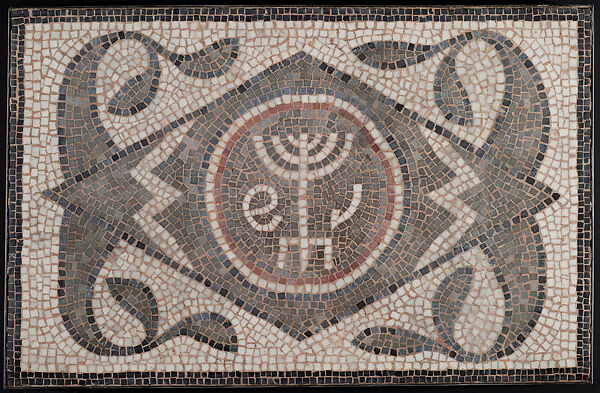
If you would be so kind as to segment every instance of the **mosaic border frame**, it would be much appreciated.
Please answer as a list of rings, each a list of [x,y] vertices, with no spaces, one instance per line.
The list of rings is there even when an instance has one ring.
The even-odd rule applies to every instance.
[[[242,385],[327,385],[360,384],[524,383],[541,382],[591,382],[592,372],[592,222],[592,172],[591,147],[592,125],[592,12],[592,7],[497,7],[475,8],[415,8],[239,7],[222,7],[202,8],[183,7],[179,8],[27,9],[11,9],[9,16],[10,53],[9,58],[9,123],[7,175],[7,238],[5,320],[5,373],[4,386],[9,387],[167,385],[201,385],[205,386]],[[21,348],[20,327],[21,288],[20,271],[22,242],[21,219],[23,144],[22,139],[24,110],[23,55],[25,25],[30,23],[110,21],[130,22],[141,21],[175,21],[184,20],[205,21],[308,20],[341,21],[369,20],[378,21],[458,21],[519,20],[531,21],[558,20],[578,21],[578,86],[577,109],[578,131],[577,137],[578,205],[577,303],[578,311],[577,350],[577,368],[459,370],[430,371],[424,370],[388,371],[331,371],[311,372],[307,371],[215,372],[148,372],[86,373],[28,372],[20,369]]]

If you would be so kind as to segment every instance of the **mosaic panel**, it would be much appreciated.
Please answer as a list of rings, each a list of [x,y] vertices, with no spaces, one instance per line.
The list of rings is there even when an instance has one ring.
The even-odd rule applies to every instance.
[[[433,383],[591,382],[591,8],[141,8],[99,9],[13,10],[11,14],[8,261],[7,278],[6,382],[7,386],[183,385],[312,385]]]

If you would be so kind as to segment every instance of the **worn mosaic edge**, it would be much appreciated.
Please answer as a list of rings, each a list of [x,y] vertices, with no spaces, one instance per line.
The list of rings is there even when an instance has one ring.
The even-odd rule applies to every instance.
[[[185,8],[88,9],[11,10],[10,19],[9,137],[8,152],[8,198],[6,288],[5,335],[5,387],[40,386],[117,385],[284,385],[472,383],[587,382],[591,382],[592,284],[592,222],[591,154],[592,106],[591,80],[592,72],[592,7],[570,8],[423,8]],[[22,371],[20,367],[21,344],[19,327],[20,323],[21,291],[20,272],[22,237],[21,220],[23,143],[22,139],[24,110],[23,51],[25,25],[30,23],[112,21],[156,21],[187,20],[210,21],[302,20],[342,21],[351,20],[402,21],[451,21],[524,20],[528,21],[549,20],[570,20],[578,22],[578,46],[579,50],[577,111],[578,125],[577,169],[578,173],[578,222],[577,293],[578,321],[577,344],[577,367],[570,368],[473,370],[418,371],[333,371],[311,372],[306,371],[216,372],[133,372],[111,373],[47,373]]]

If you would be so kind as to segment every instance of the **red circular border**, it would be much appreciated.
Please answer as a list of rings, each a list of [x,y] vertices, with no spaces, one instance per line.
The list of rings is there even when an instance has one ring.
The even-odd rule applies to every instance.
[[[216,207],[218,224],[228,245],[244,265],[259,277],[271,282],[287,285],[301,285],[310,284],[314,285],[330,283],[346,276],[362,264],[381,242],[391,222],[395,205],[394,200],[394,192],[395,181],[390,164],[384,154],[374,140],[370,133],[357,118],[346,111],[331,104],[325,103],[291,103],[289,104],[281,104],[267,110],[249,120],[232,135],[221,155],[214,180],[214,203]],[[225,166],[233,147],[243,133],[248,132],[249,129],[263,120],[281,111],[288,111],[296,109],[325,110],[336,113],[355,124],[363,135],[384,166],[387,180],[387,185],[386,189],[388,197],[385,219],[389,225],[382,225],[365,250],[357,259],[343,269],[330,274],[319,277],[307,278],[288,278],[276,276],[257,267],[249,261],[231,238],[222,209],[221,200],[221,179]]]

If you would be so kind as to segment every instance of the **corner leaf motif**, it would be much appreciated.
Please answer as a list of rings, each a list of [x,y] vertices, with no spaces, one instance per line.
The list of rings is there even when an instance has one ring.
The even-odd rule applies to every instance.
[[[449,276],[442,280],[435,294],[432,304],[433,321],[441,337],[445,343],[450,344],[454,347],[455,341],[453,336],[455,323],[461,313],[463,303],[470,291],[473,277],[473,269],[469,267],[459,268]]]
[[[151,66],[143,73],[132,78],[124,85],[120,89],[108,103],[108,112],[119,116],[128,116],[133,115],[147,107],[151,103],[155,96],[157,91],[161,73],[155,53],[151,53]]]
[[[405,42],[389,41],[379,41],[375,42],[370,42],[359,46],[352,49],[353,53],[362,61],[366,64],[374,68],[393,70],[399,68],[403,68],[417,64],[433,56],[436,52],[432,51],[430,46]]]
[[[195,53],[184,55],[170,52],[149,39],[141,39],[148,51],[149,57],[149,66],[145,72],[130,79],[116,94],[108,103],[108,112],[120,116],[128,116],[133,115],[147,107],[155,97],[160,79],[161,73],[157,53],[166,57],[184,74],[195,78],[208,79],[220,76],[227,72],[237,57],[239,48],[238,39],[225,39],[218,41]]]
[[[146,335],[145,341],[150,341],[155,337],[158,327],[158,310],[156,301],[150,288],[145,284],[134,279],[111,278],[106,279],[111,295],[119,304],[123,308],[142,323],[144,327]]]
[[[237,57],[239,49],[238,38],[227,38],[216,42],[195,53],[183,55],[172,53],[168,58],[185,74],[195,78],[208,79],[220,76],[227,72]]]
[[[232,326],[231,322],[219,314],[210,312],[211,313],[200,313],[184,319],[172,327],[157,340],[157,345],[177,336],[188,336],[200,342],[205,343],[216,349],[231,352],[238,352],[238,339]]]
[[[402,328],[382,327],[373,327],[363,330],[351,343],[363,350],[376,354],[399,356],[405,356],[415,353],[426,351],[434,351],[446,354],[459,360],[463,360],[463,356],[459,354],[455,347],[459,347],[452,336],[454,331],[454,325],[461,313],[463,302],[470,291],[473,274],[472,268],[468,267],[458,269],[443,280],[438,287],[432,303],[433,320],[443,341],[439,342],[422,335]]]
[[[460,125],[470,126],[473,122],[473,113],[467,91],[461,81],[455,67],[455,59],[453,54],[444,58],[436,74],[433,87],[436,104],[444,115],[446,119],[450,120]]]
[[[430,351],[449,352],[438,343],[427,337],[409,330],[399,328],[383,327],[372,327],[364,330],[352,341],[352,344],[363,350],[376,354],[399,356],[404,356],[425,351]]]

